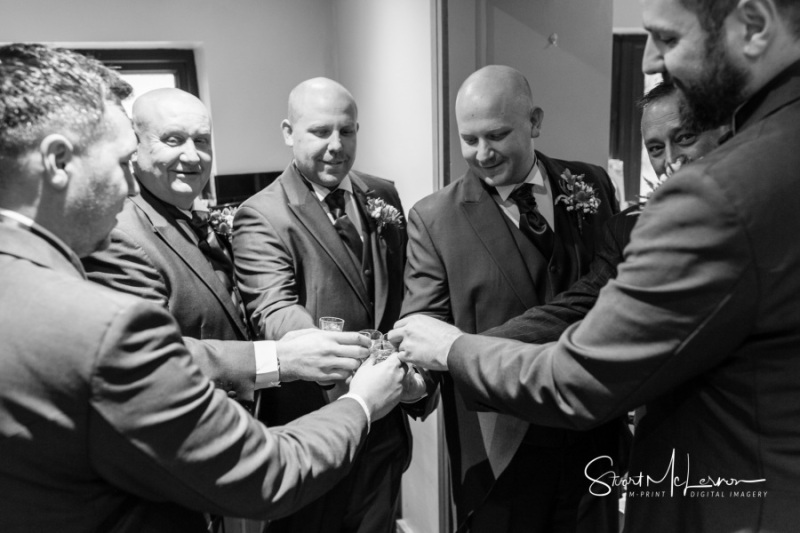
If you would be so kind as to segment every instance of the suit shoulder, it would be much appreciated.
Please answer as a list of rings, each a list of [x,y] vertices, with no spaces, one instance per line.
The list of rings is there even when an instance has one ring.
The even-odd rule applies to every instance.
[[[259,206],[266,204],[273,204],[277,202],[283,205],[287,201],[282,182],[283,175],[281,175],[271,183],[250,197],[241,204],[240,207],[247,208],[259,209]]]
[[[465,177],[464,175],[455,181],[425,197],[418,201],[411,209],[421,214],[426,213],[440,213],[444,211],[448,211],[456,205],[456,200],[462,196],[462,190]]]

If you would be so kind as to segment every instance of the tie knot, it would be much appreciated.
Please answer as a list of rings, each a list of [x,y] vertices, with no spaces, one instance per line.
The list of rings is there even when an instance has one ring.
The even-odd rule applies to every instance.
[[[509,196],[510,199],[516,203],[521,212],[525,213],[534,210],[536,207],[536,201],[533,195],[533,185],[529,183],[523,183],[515,189],[512,192]]]
[[[344,197],[345,189],[337,188],[326,196],[324,200],[333,214],[334,218],[339,218],[345,211],[345,199]]]
[[[201,239],[204,239],[209,230],[209,221],[210,215],[208,211],[196,211],[192,211],[192,217],[189,223]]]

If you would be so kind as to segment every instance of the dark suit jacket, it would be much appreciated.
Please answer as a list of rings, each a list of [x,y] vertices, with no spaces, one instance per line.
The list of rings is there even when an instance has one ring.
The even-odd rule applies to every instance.
[[[0,223],[0,336],[3,345],[0,361],[0,506],[0,529],[4,532],[145,532],[206,531],[200,511],[265,519],[283,515],[320,496],[346,474],[367,431],[365,414],[356,401],[341,400],[287,427],[266,429],[206,379],[183,344],[175,320],[160,306],[84,281],[78,259],[62,243],[45,232],[34,233]]]
[[[618,264],[623,261],[623,252],[630,240],[630,236],[642,206],[634,205],[611,217],[604,226],[603,238],[597,245],[596,253],[587,273],[566,290],[558,295],[549,303],[529,309],[519,316],[511,319],[503,324],[481,333],[481,335],[500,337],[538,344],[556,341],[568,326],[582,319],[594,305],[601,289],[612,279],[616,277]]]
[[[629,499],[625,525],[629,531],[794,531],[800,521],[800,405],[797,401],[800,370],[800,247],[796,244],[800,226],[797,170],[800,166],[800,64],[793,65],[740,108],[735,117],[734,136],[721,147],[683,169],[655,192],[640,216],[616,280],[609,283],[584,321],[568,329],[557,344],[537,347],[514,342],[465,335],[453,345],[448,362],[459,388],[474,408],[502,409],[537,423],[566,427],[589,427],[647,402],[647,410],[634,435],[630,472],[659,479],[667,472],[674,453],[674,471],[681,481],[699,486],[701,478],[765,481],[718,488],[726,497],[698,497],[699,488],[684,496],[684,485],[678,486],[671,498],[669,481],[629,490],[666,491],[666,497]],[[732,490],[760,492],[749,497],[733,497]]]
[[[292,163],[275,182],[243,203],[235,216],[233,246],[237,275],[247,314],[253,327],[267,339],[278,339],[290,331],[317,326],[319,316],[335,316],[345,320],[345,330],[378,329],[386,333],[398,318],[403,295],[403,273],[407,237],[404,227],[385,226],[379,230],[372,218],[362,210],[362,222],[368,234],[366,249],[371,251],[372,272],[355,262],[315,195]],[[374,425],[359,464],[379,472],[393,472],[390,483],[395,498],[399,489],[400,475],[410,459],[410,437],[405,416],[399,407]],[[294,382],[262,393],[262,400],[270,405],[268,423],[285,423],[327,403],[327,397],[314,382]],[[399,195],[390,181],[351,171],[350,176],[355,196],[363,207],[369,198],[380,198],[403,213]],[[336,530],[337,524],[327,524],[322,530]],[[370,491],[378,487],[362,486],[358,489]],[[300,520],[312,520],[310,516],[299,515]],[[342,494],[330,494],[330,498],[341,498]],[[375,279],[371,289],[369,279]]]
[[[554,201],[560,190],[556,182],[566,168],[574,174],[584,174],[587,182],[592,184],[601,203],[597,214],[586,216],[579,231],[575,212],[570,213],[561,205],[554,205],[556,244],[549,265],[538,250],[507,218],[476,176],[470,172],[457,181],[417,203],[409,213],[409,254],[403,315],[422,312],[452,323],[466,332],[480,332],[499,325],[532,307],[543,304],[569,286],[587,271],[594,254],[595,242],[601,237],[603,224],[617,209],[612,185],[605,171],[595,165],[551,159],[538,152],[552,186]],[[493,479],[486,479],[486,453],[477,414],[466,410],[445,374],[442,385],[443,405],[459,521],[463,522],[467,512],[477,506],[491,486]],[[528,426],[518,423],[512,430],[520,438]]]
[[[142,187],[141,195],[126,200],[124,208],[111,235],[111,245],[107,249],[93,254],[83,260],[89,279],[119,291],[138,296],[162,305],[177,319],[186,342],[204,373],[222,389],[234,393],[238,400],[252,401],[255,382],[255,362],[252,342],[245,342],[249,337],[248,330],[238,309],[210,263],[163,203]]]

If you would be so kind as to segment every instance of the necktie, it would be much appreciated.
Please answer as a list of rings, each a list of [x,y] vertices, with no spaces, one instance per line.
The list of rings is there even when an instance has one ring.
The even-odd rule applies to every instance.
[[[220,280],[231,295],[235,303],[238,303],[238,299],[233,282],[234,271],[232,261],[229,255],[223,247],[209,223],[209,212],[205,211],[192,211],[192,217],[189,223],[194,231],[198,238],[198,247],[211,264]]]
[[[361,264],[363,253],[363,243],[357,229],[345,212],[345,198],[343,189],[336,189],[327,195],[324,200],[328,206],[334,219],[334,227],[345,244],[355,256],[358,264]]]
[[[537,208],[536,201],[533,195],[533,184],[525,183],[515,189],[511,194],[509,198],[516,203],[520,212],[520,228],[524,233],[547,259],[551,257],[553,249],[554,235],[546,220]]]

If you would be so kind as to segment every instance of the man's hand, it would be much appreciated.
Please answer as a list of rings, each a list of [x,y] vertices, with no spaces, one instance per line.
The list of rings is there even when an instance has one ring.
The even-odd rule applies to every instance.
[[[393,343],[398,346],[400,351],[399,358],[402,362],[410,363],[425,369],[447,371],[447,357],[452,344],[462,333],[458,328],[436,319],[425,315],[413,315],[396,322],[394,329],[387,334],[387,338]]]
[[[426,382],[423,376],[413,365],[409,365],[409,368],[403,380],[403,390],[400,401],[406,403],[413,403],[423,398],[426,394]]]
[[[289,333],[276,343],[277,353],[280,366],[280,378],[282,382],[301,380],[324,382],[344,380],[359,368],[361,361],[369,356],[369,340],[355,332],[337,332],[309,329]]]
[[[382,362],[377,363],[371,358],[365,361],[354,375],[350,383],[349,392],[360,396],[366,403],[370,411],[372,423],[388,414],[399,402],[403,389],[403,382],[405,375],[405,366],[401,364],[396,354],[392,354]]]

